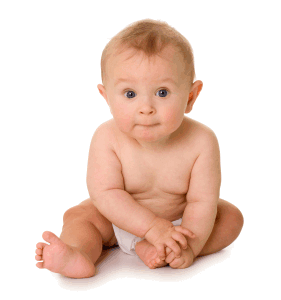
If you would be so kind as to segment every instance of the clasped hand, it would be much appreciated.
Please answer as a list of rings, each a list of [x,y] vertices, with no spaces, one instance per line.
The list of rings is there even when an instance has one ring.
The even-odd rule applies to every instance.
[[[181,245],[182,249],[186,249],[189,247],[186,240],[185,236],[192,238],[195,238],[195,234],[186,228],[179,226],[175,226],[169,221],[165,219],[159,218],[157,217],[154,221],[151,228],[145,235],[145,239],[150,243],[156,247],[158,255],[159,255],[160,259],[165,260],[166,254],[165,248],[168,247],[172,250],[177,258],[181,258],[181,249],[177,242]]]

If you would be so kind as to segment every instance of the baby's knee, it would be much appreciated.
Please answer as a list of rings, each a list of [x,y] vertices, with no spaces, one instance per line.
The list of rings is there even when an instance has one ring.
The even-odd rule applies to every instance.
[[[243,225],[244,223],[244,219],[243,215],[240,210],[236,207],[234,206],[229,212],[227,216],[228,224],[227,228],[229,228],[229,232],[227,240],[229,245],[231,243],[239,236],[239,235],[242,230]]]
[[[233,224],[237,232],[238,230],[239,234],[242,229],[244,222],[244,218],[242,212],[236,207],[235,207],[232,212]]]
[[[85,216],[86,211],[87,210],[83,207],[79,205],[72,207],[65,212],[63,216],[63,222],[64,222],[71,219],[79,218],[83,217],[84,214]]]
[[[243,226],[244,222],[244,218],[242,212],[234,205],[224,200],[223,201],[219,207],[218,206],[218,211],[216,221],[216,223],[225,222],[227,222],[229,227],[231,227],[233,232],[239,231],[240,232]]]

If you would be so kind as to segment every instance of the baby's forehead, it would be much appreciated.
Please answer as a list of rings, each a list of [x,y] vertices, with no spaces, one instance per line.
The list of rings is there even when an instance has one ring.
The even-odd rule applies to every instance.
[[[183,57],[181,57],[179,52],[172,48],[166,48],[161,52],[154,55],[148,55],[141,51],[137,51],[129,48],[130,49],[123,49],[123,51],[117,51],[111,55],[111,59],[108,60],[108,64],[106,68],[109,76],[109,78],[114,81],[114,85],[116,85],[116,81],[122,81],[122,78],[132,77],[132,73],[137,79],[139,74],[141,76],[146,77],[146,72],[148,71],[158,77],[164,79],[171,77],[175,82],[179,83],[184,75],[184,68]]]
[[[119,72],[132,73],[130,72],[136,73],[136,72],[140,73],[143,71],[152,72],[156,72],[168,74],[177,74],[182,71],[183,65],[182,61],[177,59],[177,57],[160,55],[150,56],[150,57],[143,54],[130,55],[130,53],[126,53],[126,54],[114,57],[111,61],[111,64],[108,65],[108,71],[113,71],[114,75],[118,75]]]

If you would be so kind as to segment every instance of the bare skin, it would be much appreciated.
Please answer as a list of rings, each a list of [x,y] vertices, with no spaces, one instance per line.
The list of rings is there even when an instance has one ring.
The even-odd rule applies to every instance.
[[[83,252],[77,249],[66,244],[59,238],[51,232],[47,231],[43,233],[43,239],[51,245],[44,243],[39,243],[35,246],[37,247],[36,254],[36,260],[41,261],[37,263],[37,268],[45,268],[55,273],[59,273],[67,277],[76,278],[84,278],[91,277],[95,274],[95,269],[94,265],[89,257]]]
[[[164,238],[166,231],[153,238],[146,234],[147,240],[136,244],[136,252],[146,265],[151,268],[162,267],[168,263],[173,268],[185,268],[191,265],[195,257],[192,252],[199,256],[217,252],[230,244],[238,237],[243,225],[243,216],[237,207],[219,197],[220,176],[219,151],[213,133],[208,127],[183,115],[190,112],[204,84],[199,79],[188,87],[184,67],[184,60],[172,46],[163,50],[163,56],[157,56],[151,61],[144,59],[142,55],[136,55],[128,60],[129,53],[125,52],[109,59],[108,79],[107,86],[98,85],[99,91],[109,106],[114,119],[104,122],[95,133],[90,147],[87,174],[87,186],[91,198],[95,200],[96,208],[93,201],[89,199],[65,212],[63,230],[59,239],[47,231],[42,236],[50,245],[38,243],[36,253],[37,267],[45,268],[69,277],[80,278],[93,276],[95,272],[95,265],[102,252],[102,246],[114,246],[117,241],[110,220],[115,220],[116,226],[124,228],[129,226],[127,216],[138,225],[134,229],[141,237],[143,229],[139,224],[146,224],[145,232],[149,232],[148,224],[155,218],[160,218],[171,222],[183,217],[182,227],[190,230],[198,235],[198,239],[191,240],[187,238],[188,243],[187,249],[182,249],[172,240],[169,244],[173,250],[166,249],[165,261],[159,261],[159,255],[164,256]],[[127,200],[122,202],[116,194],[121,193]],[[106,198],[102,191],[110,192],[110,197]],[[206,203],[212,203],[212,210],[206,208]],[[168,83],[165,77],[169,77],[175,84]],[[181,250],[181,257],[176,257],[175,252]],[[133,212],[135,220],[131,217]],[[138,216],[137,211],[142,211]]]
[[[166,253],[167,257],[165,260],[161,260],[161,259],[158,254],[156,248],[147,241],[145,240],[144,240],[138,243],[137,242],[136,248],[135,250],[137,254],[146,265],[151,269],[153,269],[161,267],[168,265],[168,261],[170,266],[170,267],[178,269],[181,269],[186,268],[192,264],[194,257],[193,253],[190,247],[186,249],[182,249],[182,255],[178,258],[175,257],[175,255],[172,250],[168,247],[166,249]],[[170,253],[172,254],[168,260],[166,259],[168,258]]]
[[[87,199],[77,206],[71,208],[65,213],[63,230],[60,238],[48,231],[43,233],[43,239],[50,244],[40,242],[36,246],[36,255],[35,259],[39,262],[35,265],[41,269],[47,269],[53,272],[58,273],[71,278],[85,278],[95,276],[95,265],[102,252],[102,245],[110,247],[116,245],[116,238],[111,223],[100,214],[94,206],[91,200]],[[219,199],[217,218],[212,233],[207,242],[198,256],[202,256],[214,253],[221,250],[229,245],[238,237],[243,225],[243,217],[240,211],[232,204],[224,200]],[[149,268],[153,269],[165,266],[169,263],[165,261],[161,261],[154,246],[144,240],[136,244],[136,253],[140,258]],[[189,262],[185,255],[185,250],[183,250],[183,254],[180,258],[176,258],[171,261],[169,265],[173,268],[186,268]],[[173,253],[169,248],[167,252],[167,258],[169,253]],[[85,235],[80,234],[85,231]],[[97,228],[100,228],[100,232]]]
[[[153,269],[163,267],[167,265],[168,264],[165,260],[161,260],[157,252],[156,248],[147,241],[145,240],[144,240],[136,244],[135,250],[140,259],[151,269]],[[169,248],[167,252],[167,254],[173,251]]]
[[[196,149],[197,140],[193,138],[197,127],[201,127],[200,123],[187,118],[182,125],[182,130],[185,131],[185,127],[193,129],[192,138],[188,140],[189,134],[179,140],[175,139],[175,147],[170,149],[167,153],[163,152],[157,153],[156,160],[153,152],[141,151],[137,145],[113,128],[114,136],[120,140],[115,143],[115,150],[122,164],[127,190],[137,202],[148,208],[159,217],[172,221],[181,218],[187,204],[185,196],[189,188],[186,184],[189,180],[194,160],[197,154]],[[90,199],[66,211],[64,218],[64,224],[60,239],[50,232],[43,232],[43,239],[48,243],[38,243],[36,251],[37,268],[44,268],[71,278],[83,278],[95,276],[95,265],[102,252],[103,246],[114,246],[117,241],[112,227],[112,223],[99,212]],[[198,256],[206,255],[217,252],[230,244],[238,237],[243,225],[243,217],[239,209],[225,200],[219,199],[217,217],[213,230],[207,242]],[[136,245],[135,251],[142,261],[151,269],[162,267],[168,265],[173,268],[185,268],[192,264],[194,258],[188,249],[182,249],[182,254],[180,258],[176,258],[174,252],[166,247],[166,261],[160,259],[155,247],[145,240]],[[159,184],[149,187],[146,191],[142,191],[142,186],[146,185],[147,180]],[[178,174],[177,179],[182,178],[180,183],[170,174]],[[189,149],[189,157],[185,156],[184,149]],[[113,120],[108,125],[113,126]],[[122,149],[116,146],[122,144]],[[164,166],[160,161],[165,161]],[[181,158],[180,164],[177,158]],[[165,178],[160,174],[166,174]],[[147,174],[151,174],[148,179]],[[159,191],[155,195],[155,190]],[[169,210],[164,208],[169,206]]]

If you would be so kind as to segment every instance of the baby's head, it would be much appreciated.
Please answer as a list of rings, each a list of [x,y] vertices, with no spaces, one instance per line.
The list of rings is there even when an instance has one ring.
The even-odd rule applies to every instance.
[[[101,73],[103,85],[98,85],[99,91],[110,107],[114,119],[119,129],[124,133],[134,138],[144,145],[146,143],[166,144],[171,136],[181,126],[185,113],[189,113],[202,87],[202,81],[194,81],[195,75],[192,49],[187,39],[165,22],[147,19],[133,23],[114,36],[106,46],[102,54],[101,63]]]

